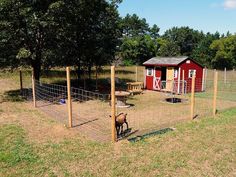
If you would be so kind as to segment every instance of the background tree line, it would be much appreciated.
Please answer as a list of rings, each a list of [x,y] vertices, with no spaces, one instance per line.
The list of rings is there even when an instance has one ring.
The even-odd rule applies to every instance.
[[[131,15],[127,14],[124,18],[120,17],[117,7],[122,0],[72,0],[68,1],[64,0],[0,0],[0,67],[3,68],[9,67],[14,68],[21,66],[32,66],[36,79],[40,78],[41,69],[46,69],[57,66],[66,66],[68,65],[77,67],[78,76],[82,75],[81,71],[87,71],[90,78],[92,66],[99,70],[100,66],[109,64],[117,60],[126,65],[141,64],[148,59],[155,56],[173,56],[186,55],[191,57],[203,65],[212,68],[223,69],[224,67],[231,68],[236,67],[236,35],[228,34],[222,35],[217,32],[214,34],[209,33],[205,34],[203,32],[192,29],[188,27],[174,27],[166,31],[161,36],[159,33],[160,28],[156,25],[150,26],[144,18],[140,18],[135,14]]]

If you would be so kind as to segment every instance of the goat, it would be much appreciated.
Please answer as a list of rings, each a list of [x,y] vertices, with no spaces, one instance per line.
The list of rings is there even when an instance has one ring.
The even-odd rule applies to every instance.
[[[116,116],[115,117],[115,125],[117,133],[117,136],[119,136],[119,135],[124,133],[123,130],[123,124],[125,123],[128,131],[129,126],[128,125],[127,119],[126,118],[127,114],[121,113]]]

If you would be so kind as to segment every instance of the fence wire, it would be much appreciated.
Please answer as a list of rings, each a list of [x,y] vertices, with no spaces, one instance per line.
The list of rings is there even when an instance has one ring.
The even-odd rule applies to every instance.
[[[142,90],[136,93],[128,93],[121,101],[126,102],[127,107],[121,107],[117,104],[116,114],[123,113],[127,113],[127,119],[129,126],[129,130],[125,132],[127,136],[143,134],[164,128],[171,127],[177,123],[182,121],[191,120],[190,111],[192,83],[192,78],[179,82],[178,80],[170,81],[161,81],[161,91]],[[83,134],[90,138],[105,141],[110,140],[111,134],[111,120],[109,117],[111,111],[109,94],[102,94],[99,91],[95,92],[79,88],[71,87],[72,109],[73,117],[73,125]],[[62,123],[67,124],[68,119],[67,106],[67,87],[64,85],[35,81],[37,107],[41,110]],[[194,118],[201,118],[207,116],[212,116],[213,112],[214,75],[212,71],[208,70],[204,84],[202,79],[196,79],[195,84],[195,95]],[[236,80],[231,72],[226,79],[219,73],[217,101],[217,110],[222,111],[236,106]],[[129,67],[127,68],[121,67],[116,70],[116,91],[127,91],[127,82],[144,82],[144,67],[138,67],[138,69]],[[100,79],[103,78],[104,85],[99,85],[99,89],[109,91],[109,86],[110,82],[109,78],[108,71],[99,74]],[[32,100],[32,84],[24,84],[22,95],[29,100]],[[29,74],[26,73],[28,81],[32,81]],[[166,90],[167,85],[172,87],[170,91]],[[229,79],[230,74],[232,79]],[[125,124],[123,129],[126,129]],[[115,99],[122,99],[118,97]]]

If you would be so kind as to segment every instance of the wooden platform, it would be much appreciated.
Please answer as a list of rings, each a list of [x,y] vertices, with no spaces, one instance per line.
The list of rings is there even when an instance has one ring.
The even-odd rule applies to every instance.
[[[128,88],[127,91],[133,94],[139,94],[143,92],[143,84],[144,86],[143,82],[128,82],[127,85]]]

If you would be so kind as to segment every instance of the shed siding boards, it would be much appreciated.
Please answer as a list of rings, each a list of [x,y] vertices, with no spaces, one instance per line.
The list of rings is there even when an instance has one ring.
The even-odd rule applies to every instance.
[[[203,67],[197,63],[193,60],[187,57],[155,57],[145,62],[146,69],[152,69],[152,75],[150,76],[147,75],[148,72],[146,72],[146,88],[149,90],[160,90],[164,89],[167,91],[173,91],[177,93],[178,93],[183,90],[182,88],[182,84],[177,82],[182,82],[183,78],[183,70],[185,71],[184,74],[184,79],[186,83],[185,86],[185,91],[187,92],[191,92],[191,88],[192,80],[189,76],[189,71],[191,70],[195,70],[196,72],[196,80],[195,91],[198,92],[202,91],[202,83],[203,71]],[[162,87],[162,83],[166,85],[163,85]],[[162,80],[159,79],[162,78]]]
[[[152,69],[154,73],[154,67],[147,67],[146,70],[146,74],[145,72],[146,76],[146,89],[151,90],[153,90],[153,74],[152,76],[148,76],[147,72],[148,74],[148,69]]]
[[[182,73],[183,69],[185,72],[185,76],[184,80],[187,81],[187,86],[186,90],[187,92],[191,92],[191,88],[192,80],[193,79],[189,78],[189,70],[196,70],[196,74],[195,87],[195,91],[198,92],[202,91],[202,81],[203,71],[203,67],[198,64],[192,60],[190,60],[190,63],[185,62],[187,61],[186,59],[186,61],[180,64],[181,71],[181,75],[182,77]]]

